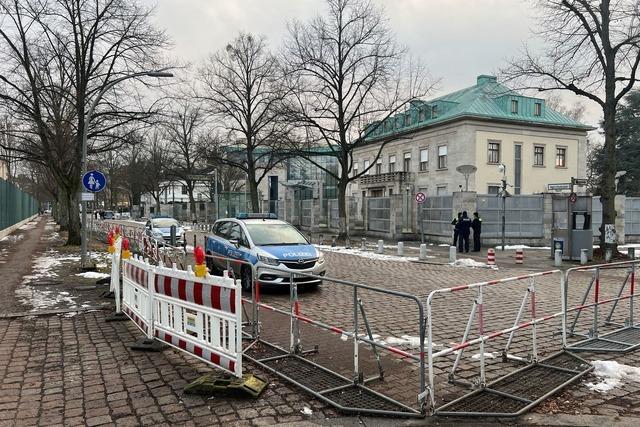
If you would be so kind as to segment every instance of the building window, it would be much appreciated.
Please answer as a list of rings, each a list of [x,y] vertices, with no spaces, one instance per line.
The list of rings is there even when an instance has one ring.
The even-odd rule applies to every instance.
[[[544,146],[534,146],[534,166],[544,166]]]
[[[182,189],[181,193],[182,195],[186,195],[188,194],[188,190],[186,185],[182,185]]]
[[[560,167],[562,168],[566,167],[566,148],[564,147],[557,147],[556,150],[556,167]]]
[[[382,173],[382,159],[378,159],[376,162],[375,169],[375,174],[377,174],[377,175]]]
[[[358,163],[356,160],[353,164],[353,175],[354,177],[358,175]]]
[[[446,195],[447,193],[447,186],[445,185],[441,185],[436,187],[436,195]]]
[[[389,172],[391,173],[395,172],[396,156],[394,155],[390,155],[389,158]]]
[[[428,148],[425,148],[420,150],[420,171],[427,171],[428,169],[428,162],[429,158],[428,154]]]
[[[419,121],[421,122],[425,120],[426,118],[426,112],[424,110],[420,110],[419,113]]]
[[[496,141],[489,141],[488,144],[488,163],[496,164],[500,163],[500,142]]]
[[[369,168],[370,164],[369,160],[365,160],[364,162],[364,166],[365,174],[368,175],[370,174],[370,170]]]
[[[437,118],[438,114],[437,105],[433,105],[431,108],[431,117],[432,119]]]
[[[518,101],[516,100],[511,100],[511,113],[513,114],[517,114],[518,112]]]
[[[500,185],[494,184],[489,184],[488,186],[487,193],[491,195],[496,195],[500,193]]]
[[[410,172],[411,168],[411,153],[404,153],[404,157],[403,170],[405,172]]]
[[[438,169],[443,169],[447,168],[447,145],[443,145],[438,147]]]
[[[405,122],[406,126],[412,125],[411,124],[411,114],[409,113],[407,113],[405,117]]]
[[[540,102],[536,102],[535,104],[534,102],[534,116],[541,116],[541,111],[542,105]]]

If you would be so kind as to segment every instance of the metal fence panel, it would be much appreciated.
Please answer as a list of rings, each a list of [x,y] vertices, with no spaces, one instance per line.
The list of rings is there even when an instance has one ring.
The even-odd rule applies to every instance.
[[[0,178],[0,230],[3,230],[37,213],[38,212],[39,204],[32,196],[22,191],[14,185]]]
[[[625,235],[640,235],[640,197],[626,197],[625,202]]]
[[[329,220],[329,227],[334,228],[339,228],[339,208],[338,199],[330,199],[327,200]]]
[[[425,202],[421,204],[421,211],[425,234],[432,235],[437,235],[444,236],[451,235],[453,230],[451,225],[452,217],[453,196],[432,196],[426,198]]]
[[[301,200],[301,208],[302,212],[301,219],[301,226],[312,226],[312,219],[313,199]]]
[[[368,229],[373,231],[388,232],[390,231],[390,212],[391,202],[389,197],[381,197],[379,198],[371,198],[367,199],[367,207]]]
[[[506,198],[505,227],[505,233],[506,237],[539,238],[543,238],[544,204],[544,199],[542,195],[519,195]],[[502,198],[495,195],[478,195],[477,202],[477,208],[482,220],[482,235],[486,237],[501,237],[502,211]]]
[[[600,236],[600,230],[599,230],[602,220],[602,206],[600,200],[600,196],[592,196],[592,222],[593,236],[598,237]]]

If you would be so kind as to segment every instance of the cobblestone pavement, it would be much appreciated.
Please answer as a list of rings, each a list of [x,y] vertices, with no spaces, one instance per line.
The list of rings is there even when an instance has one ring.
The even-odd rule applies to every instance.
[[[252,425],[283,423],[351,424],[358,419],[341,418],[333,409],[249,364],[248,370],[268,378],[270,386],[258,401],[223,398],[207,399],[183,395],[183,386],[210,368],[174,350],[157,353],[135,353],[127,347],[141,335],[131,322],[104,323],[102,287],[74,274],[72,262],[55,265],[60,282],[45,286],[21,279],[11,285],[15,289],[29,287],[34,292],[27,298],[19,298],[21,306],[12,307],[0,301],[0,378],[0,425],[111,424],[125,425],[164,424],[237,424]],[[543,255],[528,258],[524,268],[508,264],[506,254],[498,270],[421,263],[395,259],[372,259],[368,257],[326,251],[329,276],[416,295],[424,303],[428,294],[434,289],[525,274],[548,269],[551,262]],[[586,385],[601,381],[591,375],[535,409],[540,415],[555,413],[574,416],[620,416],[628,420],[640,416],[640,381],[628,377],[607,393],[592,391]],[[409,300],[360,289],[358,296],[361,300],[374,338],[418,355],[419,318],[416,304]],[[301,314],[347,330],[353,330],[353,292],[350,287],[328,281],[317,291],[300,291]],[[459,292],[434,299],[434,351],[447,347],[461,339],[476,293]],[[303,324],[301,330],[303,348],[310,349],[317,345],[320,351],[309,358],[349,377],[353,375],[353,343],[345,337]],[[418,365],[383,351],[381,360],[385,382],[372,382],[370,386],[408,405],[415,406],[418,389]],[[485,330],[491,331],[511,326],[530,281],[522,280],[485,289]],[[558,276],[548,276],[536,281],[538,316],[555,313],[559,308],[560,286]],[[285,346],[289,345],[289,322],[286,317],[261,310],[262,338]],[[445,382],[454,357],[436,358],[437,405],[447,402],[469,390]],[[517,368],[516,364],[503,362],[499,356],[507,341],[502,338],[487,344],[487,376],[489,380]],[[538,327],[538,352],[541,357],[561,348],[559,321],[550,321]],[[47,309],[70,309],[75,311],[53,315],[40,315],[44,309],[31,307],[42,290],[69,294]],[[478,347],[471,347],[465,352],[457,374],[461,378],[472,379],[479,374]],[[615,295],[626,274],[623,270],[602,272],[602,298]],[[581,353],[588,360],[615,360],[626,365],[640,366],[639,351],[623,355]],[[576,274],[571,283],[569,299],[572,304],[578,303],[591,278],[591,272]],[[71,258],[73,250],[66,252],[52,236],[55,231],[42,222],[41,253],[51,248]],[[526,357],[531,351],[531,329],[517,333],[511,348],[514,354]],[[363,343],[360,347],[360,365],[367,377],[378,374],[374,353]],[[263,292],[263,302],[289,310],[288,293]],[[0,274],[17,269],[23,276],[34,275],[27,256],[21,266],[0,264]],[[577,323],[577,331],[586,331],[591,323],[591,312],[584,312]],[[626,316],[628,304],[621,304],[612,320],[622,321]],[[473,321],[470,338],[477,336],[478,323]],[[313,410],[310,416],[300,413],[305,406]],[[360,315],[360,333],[365,333]],[[366,424],[384,423],[383,419]],[[514,421],[526,423],[525,418]]]

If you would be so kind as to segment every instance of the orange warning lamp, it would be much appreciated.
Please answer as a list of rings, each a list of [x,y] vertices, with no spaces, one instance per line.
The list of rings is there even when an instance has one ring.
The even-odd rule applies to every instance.
[[[121,258],[124,259],[129,259],[131,254],[129,248],[129,242],[128,238],[124,238],[122,242],[122,253]]]
[[[107,238],[108,246],[108,251],[111,255],[112,254],[115,252],[114,243],[114,236],[110,233]]]
[[[207,272],[205,261],[205,254],[203,249],[201,246],[197,246],[194,250],[194,254],[195,262],[194,272],[197,277],[205,277]]]

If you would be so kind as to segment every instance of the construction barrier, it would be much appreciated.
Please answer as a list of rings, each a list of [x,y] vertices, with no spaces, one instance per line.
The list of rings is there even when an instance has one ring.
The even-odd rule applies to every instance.
[[[176,268],[166,268],[162,264],[155,266],[139,257],[135,256],[123,261],[123,311],[141,330],[150,339],[157,339],[229,373],[242,378],[242,319],[240,282],[225,275],[221,277],[208,275],[202,278],[195,276],[191,270],[183,271]]]
[[[430,293],[427,299],[427,323],[428,343],[427,352],[429,379],[428,391],[430,411],[438,415],[491,416],[511,416],[521,414],[583,375],[591,369],[590,365],[576,356],[561,352],[540,360],[538,354],[538,325],[553,319],[564,321],[563,303],[552,296],[554,290],[561,294],[563,274],[558,270],[537,273],[435,290]],[[437,296],[441,304],[450,296],[464,294],[473,298],[469,316],[459,343],[434,352],[434,302]],[[516,288],[507,290],[508,295],[520,289],[524,295],[512,321],[509,326],[491,330],[487,326],[486,288],[500,288],[510,284]],[[436,360],[446,358],[451,361],[451,369],[447,379],[449,383],[477,389],[438,408],[436,400]],[[495,358],[494,353],[486,353],[487,342],[500,339],[506,341],[501,351],[502,361],[511,360],[524,363],[524,367],[491,382],[487,381],[486,366],[488,356]],[[457,378],[456,374],[465,350],[473,346],[479,347],[479,353],[471,358],[479,362],[479,373],[475,380]],[[524,356],[513,354],[511,348],[516,332],[526,328],[531,328],[530,352]],[[498,296],[497,300],[491,301],[498,320],[504,322],[504,298]],[[541,284],[548,288],[547,303],[544,312],[536,295]],[[476,338],[470,338],[474,323],[477,328]],[[443,316],[451,311],[449,306],[443,309]],[[459,306],[460,302],[456,301],[454,306]],[[445,364],[439,363],[440,369]],[[440,319],[439,325],[445,323]]]
[[[522,249],[516,249],[515,260],[516,264],[523,264],[524,260],[524,250]]]
[[[495,250],[491,248],[487,250],[487,265],[495,265]]]
[[[563,332],[563,338],[566,348],[575,351],[612,352],[627,352],[640,346],[640,324],[636,324],[635,313],[638,294],[636,287],[636,272],[639,261],[628,261],[573,268],[567,270],[563,289],[567,329]],[[567,337],[582,337],[580,341],[567,344]],[[591,319],[583,319],[582,312],[586,310],[591,312]],[[577,330],[581,327],[588,327],[587,331]],[[606,333],[601,333],[601,328],[607,328]],[[626,309],[618,310],[622,307],[626,305]],[[582,290],[582,297],[578,294]],[[589,303],[590,298],[593,302]]]

